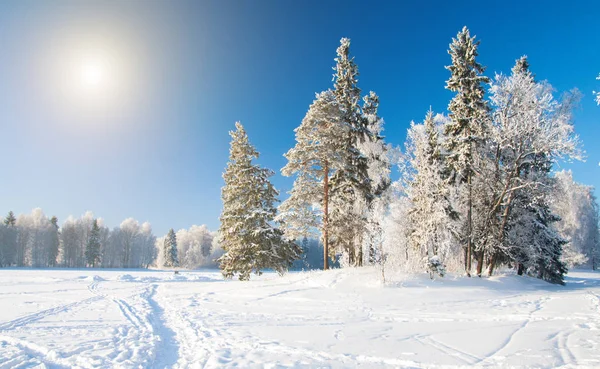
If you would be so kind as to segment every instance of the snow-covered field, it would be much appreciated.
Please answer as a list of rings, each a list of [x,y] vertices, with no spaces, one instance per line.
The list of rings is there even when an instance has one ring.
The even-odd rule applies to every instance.
[[[414,367],[424,368],[478,366],[483,367],[600,367],[600,273],[574,272],[569,275],[566,287],[552,286],[537,280],[509,275],[486,279],[448,278],[432,281],[423,276],[404,277],[401,281],[382,288],[377,269],[363,268],[309,273],[291,273],[282,278],[270,273],[249,282],[223,281],[217,271],[171,273],[158,271],[50,270],[0,270],[0,367],[91,367],[157,368],[172,367],[227,368],[281,367],[342,368]]]

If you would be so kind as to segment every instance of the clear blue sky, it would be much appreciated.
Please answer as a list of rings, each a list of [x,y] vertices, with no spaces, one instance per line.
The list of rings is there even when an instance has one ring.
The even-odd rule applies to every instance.
[[[360,69],[360,88],[379,93],[388,142],[403,145],[409,121],[422,119],[430,105],[437,112],[445,112],[451,95],[444,88],[449,60],[447,49],[452,37],[466,24],[481,41],[479,62],[487,66],[487,75],[509,71],[516,58],[527,53],[536,78],[549,80],[559,92],[578,87],[584,96],[574,122],[588,156],[587,162],[570,165],[578,181],[600,188],[600,107],[595,105],[591,90],[600,90],[600,81],[594,80],[600,71],[600,1],[428,1],[353,2],[345,1],[42,1],[0,1],[0,147],[3,153],[0,189],[0,211],[28,212],[35,207],[42,207],[47,215],[57,215],[59,220],[91,210],[112,228],[128,217],[151,222],[157,234],[202,223],[216,230],[221,207],[220,190],[223,183],[221,176],[228,157],[229,132],[240,119],[261,154],[260,163],[278,172],[273,181],[284,195],[293,181],[278,174],[285,161],[282,155],[294,144],[293,129],[299,124],[316,92],[330,88],[336,48],[341,37],[352,38],[351,50]],[[86,58],[102,62],[100,87],[79,85]]]

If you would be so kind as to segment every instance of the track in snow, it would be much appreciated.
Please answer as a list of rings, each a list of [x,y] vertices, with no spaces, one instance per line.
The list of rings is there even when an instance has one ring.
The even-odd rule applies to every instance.
[[[43,307],[33,312],[3,320],[0,313],[0,368],[42,365],[53,368],[140,368],[321,367],[326,368],[355,367],[377,368],[398,367],[426,368],[465,366],[488,367],[600,367],[600,275],[596,273],[575,273],[571,287],[550,286],[535,280],[513,276],[479,279],[451,278],[434,281],[414,276],[385,289],[378,282],[379,271],[363,268],[311,273],[293,273],[283,278],[268,274],[250,282],[222,281],[216,272],[184,272],[179,276],[161,272],[137,272],[89,271],[20,271],[16,277],[0,270],[0,287],[17,285],[32,289],[0,294],[0,312],[12,306]],[[38,297],[34,291],[45,291],[35,280],[55,280],[53,299],[67,293],[63,303],[48,307],[48,297]]]

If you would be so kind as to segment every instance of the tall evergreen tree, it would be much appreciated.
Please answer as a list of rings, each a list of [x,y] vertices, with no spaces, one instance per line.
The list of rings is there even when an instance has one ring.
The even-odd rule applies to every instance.
[[[446,148],[448,152],[447,163],[453,171],[455,181],[465,184],[465,192],[466,214],[463,214],[465,229],[462,239],[466,242],[465,251],[465,271],[470,277],[472,256],[474,250],[473,223],[473,178],[476,174],[477,150],[478,146],[482,145],[486,132],[486,126],[488,119],[488,108],[484,99],[484,84],[489,82],[488,78],[482,75],[485,68],[475,60],[478,55],[477,49],[479,41],[475,42],[475,37],[471,37],[468,28],[464,27],[450,45],[449,53],[453,63],[446,67],[452,74],[446,84],[446,89],[456,93],[449,105],[451,122],[445,126],[446,142]]]
[[[529,175],[536,176],[540,176],[547,186],[540,188],[530,204],[530,210],[533,214],[533,221],[530,225],[532,228],[532,238],[529,242],[532,248],[531,257],[527,266],[528,273],[540,279],[546,280],[551,283],[564,285],[564,276],[567,272],[567,266],[561,259],[563,247],[567,242],[556,230],[555,225],[561,218],[552,212],[549,203],[549,197],[550,193],[547,189],[554,185],[555,179],[549,177],[552,165],[552,163],[546,155],[538,155],[529,168]]]
[[[405,190],[412,205],[408,214],[409,222],[413,227],[409,234],[409,241],[413,250],[422,257],[439,256],[442,261],[453,251],[454,237],[457,232],[456,223],[458,216],[451,205],[450,196],[450,188],[447,183],[445,163],[442,151],[442,141],[439,136],[439,127],[448,119],[441,116],[435,117],[431,109],[427,114],[423,124],[412,124],[408,134],[407,155],[411,171],[408,177]]]
[[[308,235],[315,229],[320,229],[324,248],[324,269],[328,269],[329,263],[329,242],[330,226],[329,222],[330,182],[331,177],[345,165],[343,153],[345,146],[344,138],[348,127],[342,125],[340,109],[335,94],[329,90],[316,95],[316,99],[311,105],[300,126],[295,130],[296,136],[296,145],[284,155],[288,162],[281,171],[284,176],[297,176],[289,196],[279,207],[280,213],[277,218],[280,222],[288,239],[296,239]]]
[[[235,131],[229,132],[232,138],[229,161],[224,174],[225,185],[222,190],[223,210],[220,218],[221,222],[219,233],[222,247],[225,253],[219,260],[223,275],[227,278],[231,278],[237,274],[240,280],[248,280],[252,272],[260,275],[263,269],[272,268],[282,275],[296,258],[298,259],[301,251],[295,243],[284,239],[282,231],[272,225],[276,212],[275,205],[278,193],[269,180],[273,172],[253,164],[251,160],[259,158],[259,154],[249,141],[243,126],[237,121]]]
[[[342,38],[338,46],[334,78],[334,93],[340,108],[340,119],[342,124],[347,127],[345,138],[345,146],[342,151],[344,166],[333,175],[331,182],[331,214],[330,218],[333,242],[337,252],[345,254],[350,265],[359,265],[363,258],[359,255],[362,245],[362,239],[367,229],[367,213],[368,205],[373,199],[368,172],[368,161],[359,148],[360,143],[371,138],[367,125],[367,121],[362,114],[360,107],[360,90],[358,86],[358,68],[350,54],[350,39]]]
[[[163,250],[164,256],[164,267],[179,267],[179,261],[177,247],[177,240],[176,235],[173,229],[171,228],[168,233],[164,240]]]
[[[383,236],[383,222],[389,202],[389,197],[391,165],[389,154],[389,149],[384,140],[383,133],[383,119],[378,115],[379,103],[379,98],[375,92],[371,91],[363,99],[362,113],[369,135],[358,144],[360,150],[367,160],[367,171],[369,187],[369,192],[366,198],[367,227],[364,236],[363,246],[368,254],[368,259],[371,264],[380,259]],[[359,264],[363,262],[362,248],[358,258]]]
[[[86,264],[94,268],[100,263],[100,229],[97,222],[97,219],[93,219],[92,225],[88,240],[86,246],[85,254],[86,260]]]

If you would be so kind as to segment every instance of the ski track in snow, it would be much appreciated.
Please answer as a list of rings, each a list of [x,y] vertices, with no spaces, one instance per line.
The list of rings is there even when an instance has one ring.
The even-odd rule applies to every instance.
[[[16,275],[0,270],[0,286],[14,287],[0,295],[0,369],[19,367],[78,368],[303,368],[389,368],[532,367],[600,368],[600,273],[574,272],[566,287],[553,286],[528,278],[506,276],[487,279],[450,278],[432,281],[420,276],[411,276],[384,289],[378,280],[379,271],[369,268],[322,272],[292,273],[281,279],[270,273],[249,282],[223,281],[216,271],[183,272],[179,275],[156,271],[91,271],[20,270]],[[41,281],[51,281],[54,300],[47,298]],[[1,312],[22,306],[20,317],[14,309],[6,318]]]

